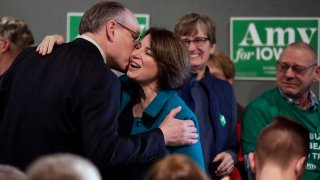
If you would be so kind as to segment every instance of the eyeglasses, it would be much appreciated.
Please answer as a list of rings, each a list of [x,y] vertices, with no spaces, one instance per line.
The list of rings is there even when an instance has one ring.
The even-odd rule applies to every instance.
[[[276,67],[277,71],[285,73],[286,71],[287,73],[287,71],[291,66],[291,70],[296,74],[300,75],[304,75],[308,69],[314,66],[318,66],[316,64],[312,64],[308,66],[294,65],[292,65],[292,66],[285,63],[280,62],[278,61],[276,65]]]
[[[194,43],[195,46],[200,47],[198,46],[203,46],[205,42],[209,40],[209,38],[201,37],[197,37],[191,40],[189,39],[182,39],[184,43],[185,43],[188,47],[191,42]]]
[[[141,35],[132,30],[126,26],[118,22],[115,22],[118,24],[123,28],[129,32],[130,34],[131,32],[131,34],[134,39],[134,41],[136,45],[139,44],[140,38],[141,40]]]

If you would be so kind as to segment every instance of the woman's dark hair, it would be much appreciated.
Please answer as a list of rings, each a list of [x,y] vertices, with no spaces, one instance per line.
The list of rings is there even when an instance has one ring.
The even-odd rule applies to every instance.
[[[151,40],[151,50],[156,61],[158,66],[159,72],[158,77],[159,81],[158,81],[160,89],[176,89],[182,86],[185,82],[188,77],[190,70],[190,59],[188,51],[183,41],[176,35],[172,32],[165,29],[151,28],[146,32],[145,36],[150,34]]]

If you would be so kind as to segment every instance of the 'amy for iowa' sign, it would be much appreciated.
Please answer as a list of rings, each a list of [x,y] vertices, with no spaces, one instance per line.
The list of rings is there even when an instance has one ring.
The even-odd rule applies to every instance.
[[[230,45],[231,49],[230,53],[231,58],[234,62],[236,67],[236,79],[247,79],[270,80],[275,79],[275,64],[286,45],[296,41],[303,41],[311,45],[317,54],[319,50],[319,18],[231,18],[231,32]]]

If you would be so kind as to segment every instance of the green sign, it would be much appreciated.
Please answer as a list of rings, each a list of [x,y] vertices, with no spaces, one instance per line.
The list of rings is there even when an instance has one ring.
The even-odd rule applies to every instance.
[[[135,14],[136,17],[140,26],[140,31],[141,35],[145,35],[143,34],[148,30],[150,26],[149,25],[150,20],[149,19],[149,15],[147,14]]]
[[[79,32],[79,26],[81,18],[83,14],[84,13],[80,13],[70,12],[67,15],[67,42],[69,42],[71,41],[77,37]],[[140,30],[141,34],[145,33],[145,32],[149,27],[149,22],[150,22],[149,18],[149,14],[135,14],[136,17],[140,26]]]
[[[79,32],[79,26],[81,18],[83,14],[84,13],[77,13],[71,12],[67,14],[67,42],[69,42],[76,38],[78,36]]]
[[[230,57],[234,61],[236,70],[236,79],[267,80],[274,80],[276,72],[275,65],[281,54],[285,46],[296,41],[303,41],[311,45],[318,55],[319,53],[319,18],[231,18]]]

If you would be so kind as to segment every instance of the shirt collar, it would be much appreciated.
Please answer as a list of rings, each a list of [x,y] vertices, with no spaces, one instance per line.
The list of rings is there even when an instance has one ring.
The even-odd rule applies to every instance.
[[[142,117],[142,121],[144,126],[148,128],[149,128],[153,125],[157,118],[156,117],[165,107],[167,101],[175,94],[176,94],[176,91],[170,90],[163,90],[159,92],[155,98],[144,111]]]
[[[307,108],[305,109],[311,112],[315,112],[317,110],[318,106],[318,102],[317,98],[315,94],[312,90],[309,90],[308,97],[310,103],[309,104]],[[285,98],[289,104],[291,104],[301,109],[300,105],[300,101],[299,99],[295,99],[288,96],[283,93],[280,88],[278,88],[280,92],[281,96]]]
[[[157,115],[162,109],[162,108],[171,97],[175,94],[176,94],[176,91],[172,90],[160,90],[157,95],[154,99],[144,111],[144,113],[146,113],[152,117],[158,116]]]
[[[103,59],[105,63],[106,64],[107,64],[106,57],[106,55],[105,55],[103,50],[102,49],[93,39],[88,36],[84,35],[79,35],[78,38],[81,38],[86,40],[90,42],[95,45],[98,49],[103,58]]]

